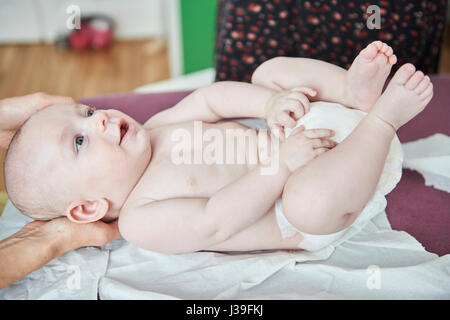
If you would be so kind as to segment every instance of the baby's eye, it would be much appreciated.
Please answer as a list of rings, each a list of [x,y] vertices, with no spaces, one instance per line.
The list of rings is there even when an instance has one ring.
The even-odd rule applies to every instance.
[[[89,117],[93,115],[95,111],[95,108],[89,108],[88,110],[87,108],[86,116]]]
[[[77,151],[78,152],[80,147],[81,147],[84,141],[84,137],[82,136],[78,136],[77,138],[76,136],[75,143]]]

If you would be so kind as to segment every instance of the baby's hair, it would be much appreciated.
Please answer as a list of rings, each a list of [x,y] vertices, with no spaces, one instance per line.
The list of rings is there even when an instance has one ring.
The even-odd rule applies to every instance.
[[[62,215],[60,210],[58,214],[55,207],[51,205],[45,205],[46,201],[44,199],[44,192],[41,193],[37,192],[37,197],[29,196],[25,197],[20,193],[26,193],[25,189],[30,188],[30,185],[26,183],[26,174],[21,166],[26,166],[27,165],[26,161],[31,159],[24,160],[19,158],[20,154],[19,150],[23,134],[23,129],[28,121],[26,121],[14,134],[7,149],[4,162],[4,168],[5,186],[9,199],[17,209],[25,215],[37,220],[48,220]],[[39,188],[37,185],[35,188]]]

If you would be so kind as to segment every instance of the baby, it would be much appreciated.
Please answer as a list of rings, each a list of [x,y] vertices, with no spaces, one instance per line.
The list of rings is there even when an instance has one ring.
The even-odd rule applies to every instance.
[[[321,247],[303,245],[305,234],[333,236],[351,225],[373,195],[396,130],[423,110],[432,98],[433,88],[429,78],[409,64],[405,64],[397,71],[382,96],[382,88],[396,59],[390,47],[376,40],[361,51],[348,71],[336,66],[313,59],[278,57],[263,63],[253,74],[252,83],[220,82],[198,89],[174,106],[153,116],[143,125],[118,110],[95,110],[85,105],[53,105],[35,114],[17,132],[10,145],[5,162],[5,182],[10,199],[19,210],[35,219],[51,219],[62,215],[77,223],[119,219],[119,230],[125,239],[142,248],[164,253],[182,253],[203,250],[226,251],[241,251],[265,249],[302,249],[314,251]],[[330,101],[367,112],[353,132],[339,144],[332,140],[333,132],[328,129],[306,129],[296,123],[310,108],[309,101]],[[193,162],[191,155],[208,148],[206,136],[224,137],[231,132],[237,137],[244,135],[256,146],[258,156],[256,160],[244,145],[232,145],[232,150],[247,160],[239,162],[207,161],[201,157]],[[237,122],[225,118],[265,118],[275,137],[262,130],[258,132]],[[173,137],[195,136],[201,128],[204,138],[183,144],[185,153],[179,162],[180,142]],[[299,232],[284,238],[279,227],[279,219],[283,219]],[[230,143],[226,140],[218,150],[230,153]],[[269,175],[261,172],[270,166],[275,169]],[[279,139],[281,143],[278,149],[273,142]]]

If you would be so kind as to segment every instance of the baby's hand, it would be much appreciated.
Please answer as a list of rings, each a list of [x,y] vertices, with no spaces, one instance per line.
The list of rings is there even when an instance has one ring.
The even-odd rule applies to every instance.
[[[306,95],[314,96],[318,93],[311,88],[303,87],[298,87],[275,94],[268,102],[265,108],[266,120],[268,125],[276,137],[281,141],[285,141],[285,134],[284,127],[294,128],[300,118],[309,111],[310,107],[309,100]]]
[[[311,129],[305,130],[304,126],[302,125],[292,131],[291,133],[284,143],[280,146],[280,164],[286,165],[290,172],[292,172],[306,164],[321,154],[335,147],[338,143],[328,138],[334,135],[334,131],[329,129]]]

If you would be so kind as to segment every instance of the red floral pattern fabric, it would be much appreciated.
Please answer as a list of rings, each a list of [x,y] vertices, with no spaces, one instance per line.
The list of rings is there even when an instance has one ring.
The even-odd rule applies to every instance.
[[[216,81],[227,80],[245,81],[249,82],[252,74],[258,65],[273,57],[279,56],[302,57],[324,60],[347,69],[361,49],[374,40],[382,40],[393,48],[398,60],[394,70],[406,62],[413,63],[419,69],[427,73],[437,73],[440,50],[443,38],[447,0],[418,0],[414,1],[400,0],[383,1],[343,0],[318,1],[290,0],[219,0],[215,57],[216,71]],[[380,9],[380,29],[369,29],[366,23],[369,16],[366,9],[371,5],[377,5]]]

